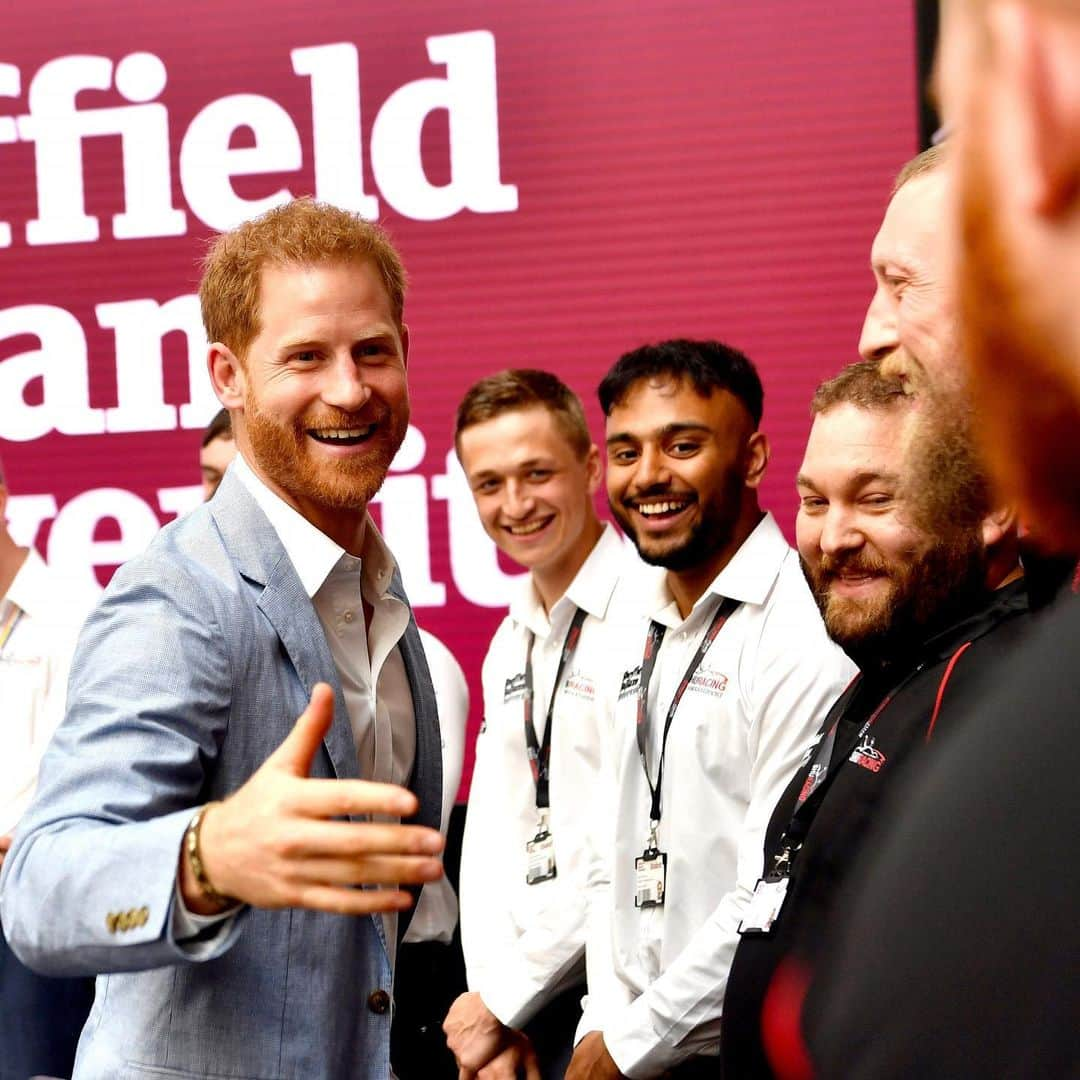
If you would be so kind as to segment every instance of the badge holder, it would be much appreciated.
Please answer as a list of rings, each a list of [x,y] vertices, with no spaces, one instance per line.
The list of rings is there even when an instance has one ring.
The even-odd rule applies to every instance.
[[[792,850],[787,846],[775,857],[769,875],[758,880],[738,930],[739,934],[765,936],[771,933],[785,901],[790,878]]]
[[[533,839],[526,844],[527,862],[527,870],[526,881],[529,886],[553,879],[557,876],[553,838],[549,830],[549,809],[543,808],[538,810],[537,832]]]
[[[662,907],[665,903],[667,855],[659,849],[657,837],[658,821],[651,821],[647,845],[642,856],[635,859],[635,907],[640,908]]]

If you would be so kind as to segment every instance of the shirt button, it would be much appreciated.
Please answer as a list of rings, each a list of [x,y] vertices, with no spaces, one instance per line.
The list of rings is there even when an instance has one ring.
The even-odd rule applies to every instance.
[[[391,1002],[390,996],[384,989],[379,989],[372,992],[368,998],[368,1006],[371,1012],[377,1015],[384,1015],[389,1011]]]
[[[343,614],[342,619],[347,623],[351,623],[354,618],[354,613],[350,610],[346,610]]]

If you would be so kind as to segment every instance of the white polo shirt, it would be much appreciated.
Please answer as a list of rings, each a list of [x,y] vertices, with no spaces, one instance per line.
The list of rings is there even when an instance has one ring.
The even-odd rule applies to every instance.
[[[496,632],[483,665],[484,723],[478,738],[461,861],[461,931],[469,986],[504,1024],[519,1028],[556,994],[582,980],[585,918],[586,840],[607,720],[599,688],[611,664],[611,624],[621,606],[615,591],[626,558],[621,541],[611,526],[607,527],[563,597],[546,613],[529,576],[511,603],[510,612]],[[526,881],[526,845],[537,833],[536,788],[526,751],[522,689],[529,633],[535,636],[532,655],[534,697],[533,718],[538,741],[542,741],[549,701],[556,692],[550,754],[550,822],[557,876],[529,886]],[[586,612],[577,648],[565,667],[559,687],[553,688],[559,659],[576,609]]]
[[[722,1002],[743,909],[761,873],[764,832],[778,798],[788,784],[828,709],[854,676],[857,668],[828,637],[798,562],[771,515],[766,515],[684,620],[662,577],[653,596],[642,596],[646,615],[624,636],[612,685],[618,689],[607,782],[615,815],[597,816],[589,885],[589,997],[578,1035],[598,1029],[621,1072],[632,1078],[654,1077],[695,1054],[718,1054]],[[680,682],[724,596],[741,602],[712,644],[678,705],[667,741],[658,847],[667,854],[666,901],[661,907],[635,908],[635,859],[643,855],[649,831],[650,797],[636,738],[637,689],[649,618],[667,627],[648,690],[648,763],[654,784],[664,721]]]

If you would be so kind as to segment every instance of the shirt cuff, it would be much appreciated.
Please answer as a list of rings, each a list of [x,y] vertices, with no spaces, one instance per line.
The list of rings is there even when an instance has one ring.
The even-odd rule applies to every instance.
[[[219,950],[222,943],[227,936],[244,905],[237,903],[219,914],[201,915],[190,911],[184,904],[178,876],[175,884],[171,918],[171,935],[176,946],[187,956],[193,959],[204,958]]]
[[[693,1056],[691,1051],[681,1051],[665,1042],[650,1023],[648,1003],[644,994],[605,1023],[602,1030],[606,1048],[622,1074],[632,1080],[648,1080],[672,1068]]]

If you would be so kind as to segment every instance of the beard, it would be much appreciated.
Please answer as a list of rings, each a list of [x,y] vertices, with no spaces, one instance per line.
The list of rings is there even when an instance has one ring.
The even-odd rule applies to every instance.
[[[361,417],[339,410],[330,410],[317,416],[306,415],[286,424],[261,410],[250,391],[245,399],[244,418],[251,449],[256,461],[268,478],[289,495],[332,510],[363,510],[382,484],[390,464],[405,436],[408,422],[408,410],[401,416],[382,404],[375,414]],[[307,429],[350,428],[365,427],[372,423],[378,425],[364,446],[366,452],[337,460],[318,460],[315,456]]]
[[[1075,387],[1075,359],[1067,332],[1056,335],[1048,328],[1060,327],[1067,313],[1041,308],[1040,301],[1052,287],[1016,264],[1025,247],[1000,218],[986,146],[971,146],[957,164],[962,242],[959,278],[961,315],[964,321],[972,393],[988,464],[1006,496],[1017,501],[1023,519],[1046,551],[1076,554],[1080,549],[1080,406]],[[992,117],[983,116],[974,131],[987,130]]]
[[[862,668],[888,661],[908,652],[971,605],[974,600],[985,592],[986,558],[980,533],[965,530],[944,541],[937,542],[924,552],[892,562],[864,550],[838,559],[823,555],[816,567],[803,562],[803,571],[820,610],[829,635]],[[834,595],[830,586],[841,573],[865,573],[889,579],[889,588],[869,600]]]
[[[690,570],[707,563],[713,556],[731,543],[741,511],[741,499],[744,482],[742,474],[736,468],[725,472],[720,490],[704,503],[699,503],[701,510],[700,518],[680,536],[672,538],[657,538],[647,534],[639,534],[634,527],[628,506],[609,500],[609,505],[622,530],[629,536],[643,562],[677,572]],[[635,497],[640,500],[677,494],[665,486],[658,486]]]

